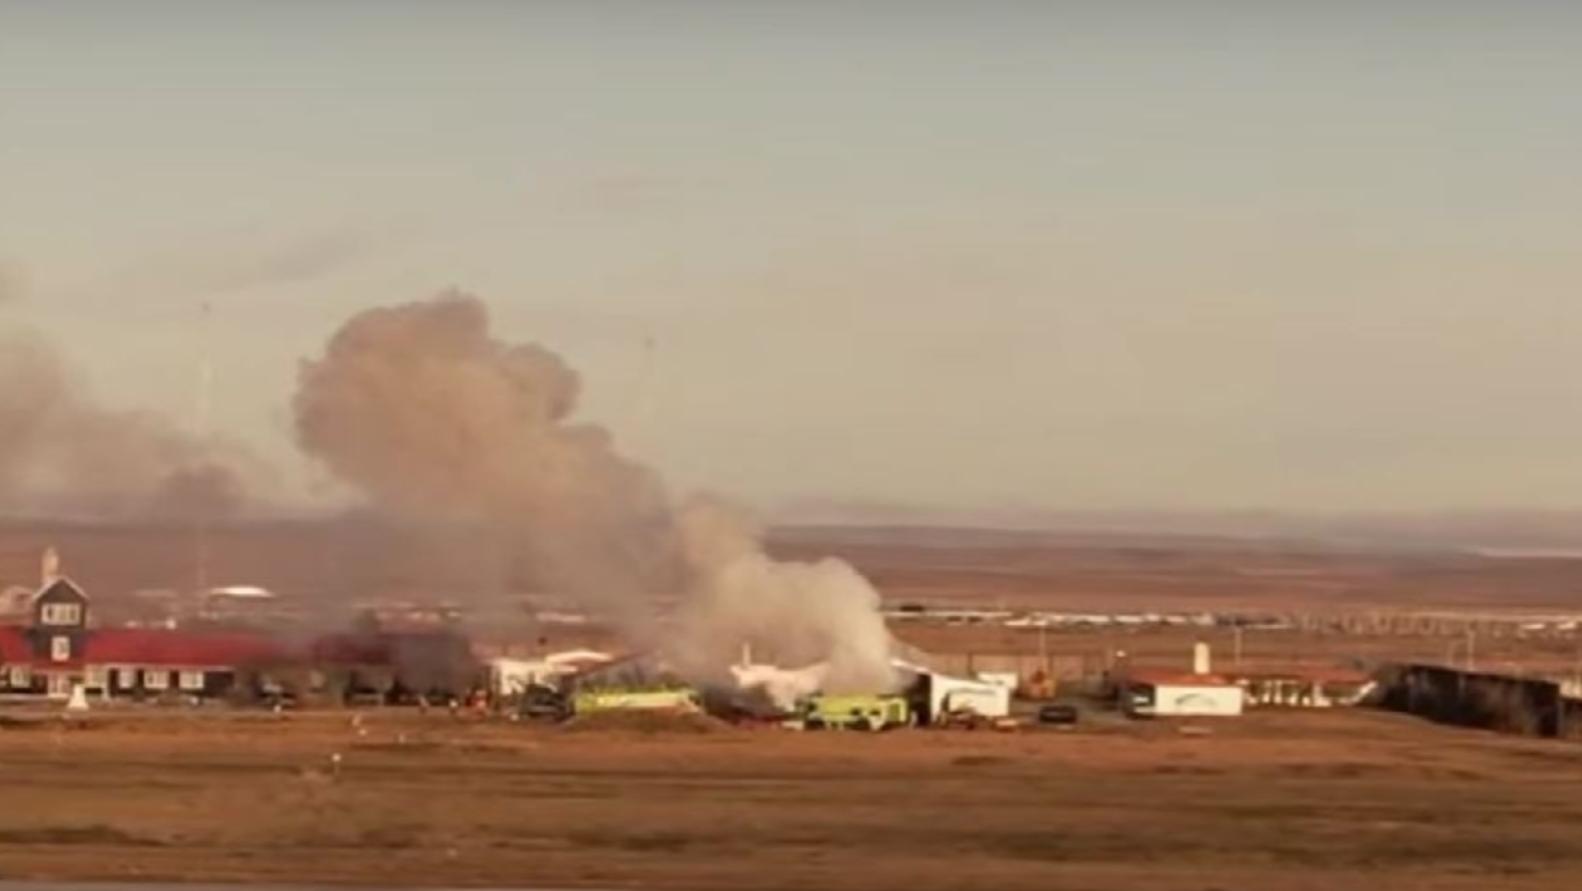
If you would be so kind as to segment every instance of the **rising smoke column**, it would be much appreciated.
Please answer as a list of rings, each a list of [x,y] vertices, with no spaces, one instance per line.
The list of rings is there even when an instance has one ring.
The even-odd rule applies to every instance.
[[[828,661],[830,688],[868,688],[889,684],[888,639],[873,588],[845,563],[783,564],[766,556],[757,530],[737,511],[716,500],[697,498],[677,506],[654,471],[619,454],[604,429],[574,419],[581,380],[558,356],[537,344],[509,344],[491,336],[487,308],[477,298],[451,292],[431,300],[368,310],[352,318],[331,338],[321,358],[303,363],[295,405],[299,445],[340,478],[399,516],[476,525],[526,557],[540,581],[617,621],[636,645],[659,645],[680,668],[699,681],[723,681],[742,643],[786,665]],[[653,609],[658,597],[678,598],[673,627],[658,635]]]

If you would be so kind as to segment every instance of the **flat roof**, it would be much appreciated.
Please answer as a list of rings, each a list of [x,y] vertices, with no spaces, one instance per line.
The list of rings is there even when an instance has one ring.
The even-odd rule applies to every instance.
[[[1127,672],[1123,678],[1126,683],[1136,685],[1194,687],[1234,687],[1239,685],[1225,677],[1217,674],[1201,674],[1180,671],[1140,669]]]

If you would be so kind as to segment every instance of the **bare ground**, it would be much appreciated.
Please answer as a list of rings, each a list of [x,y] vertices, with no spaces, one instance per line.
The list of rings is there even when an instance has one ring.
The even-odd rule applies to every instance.
[[[1207,735],[1187,735],[1179,725],[1099,723],[1077,732],[828,734],[722,728],[668,732],[581,731],[392,712],[369,712],[358,729],[347,712],[274,717],[248,714],[95,713],[82,727],[29,718],[0,730],[5,795],[0,816],[0,878],[688,888],[1188,889],[1369,887],[1459,889],[1576,887],[1582,880],[1582,800],[1572,793],[1582,776],[1582,748],[1442,728],[1372,712],[1262,713],[1232,723],[1200,723]]]

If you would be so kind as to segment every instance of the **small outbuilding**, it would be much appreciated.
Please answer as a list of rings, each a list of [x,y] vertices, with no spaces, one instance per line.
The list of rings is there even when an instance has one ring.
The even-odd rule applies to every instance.
[[[1136,716],[1239,716],[1243,713],[1245,693],[1240,685],[1219,675],[1181,672],[1135,670],[1122,677],[1119,685],[1120,705],[1127,713]]]

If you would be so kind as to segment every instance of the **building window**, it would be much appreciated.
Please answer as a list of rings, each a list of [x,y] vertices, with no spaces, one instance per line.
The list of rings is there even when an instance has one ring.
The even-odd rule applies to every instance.
[[[201,671],[181,671],[179,677],[180,688],[184,691],[201,691],[204,687],[204,673]]]
[[[166,690],[169,685],[169,671],[163,670],[144,669],[143,674],[143,686],[149,690]]]
[[[69,637],[61,636],[56,636],[51,638],[51,657],[53,661],[60,662],[69,661],[71,658],[71,642]]]
[[[123,667],[114,669],[118,687],[123,690],[132,690],[136,685],[137,674],[135,670],[130,668]]]
[[[108,670],[102,666],[88,666],[85,671],[84,687],[91,689],[105,689],[108,684]]]
[[[74,603],[49,603],[42,606],[41,617],[42,623],[46,625],[67,626],[74,626],[81,623],[81,605]]]
[[[31,687],[31,674],[29,666],[23,665],[14,665],[9,668],[9,678],[10,686],[14,689],[26,689]]]

